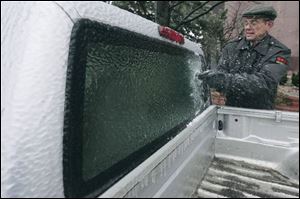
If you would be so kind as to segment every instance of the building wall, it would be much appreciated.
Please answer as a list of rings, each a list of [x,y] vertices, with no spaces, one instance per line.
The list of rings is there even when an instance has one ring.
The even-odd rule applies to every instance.
[[[249,7],[256,4],[264,4],[273,6],[277,12],[278,16],[275,20],[274,26],[270,32],[270,34],[287,46],[287,47],[291,49],[292,53],[292,59],[291,66],[290,70],[295,71],[299,71],[299,1],[230,1],[225,3],[225,7],[228,11],[228,18],[226,23],[227,25],[231,23],[237,18],[237,22],[234,29],[232,35],[229,37],[233,38],[238,35],[242,28],[240,21],[242,13]]]
[[[274,7],[278,14],[278,18],[276,18],[274,26],[271,31],[270,34],[272,35],[283,43],[287,46],[292,50],[292,64],[291,62],[292,67],[291,69],[295,71],[299,71],[299,1],[273,1],[271,2],[264,2],[270,4]]]

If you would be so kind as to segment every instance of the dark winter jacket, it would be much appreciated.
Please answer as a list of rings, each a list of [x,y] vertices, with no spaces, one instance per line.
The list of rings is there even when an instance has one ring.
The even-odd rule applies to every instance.
[[[255,46],[251,47],[249,42],[244,37],[240,37],[230,42],[224,47],[217,69],[217,72],[224,73],[223,78],[219,78],[215,80],[216,89],[224,93],[227,99],[226,105],[240,107],[262,109],[274,109],[274,103],[277,91],[277,86],[281,78],[286,74],[290,60],[291,51],[287,47],[271,36],[269,34]]]

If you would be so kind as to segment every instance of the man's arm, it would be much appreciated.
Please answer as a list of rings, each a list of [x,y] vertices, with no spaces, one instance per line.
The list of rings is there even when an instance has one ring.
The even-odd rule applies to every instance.
[[[264,64],[261,70],[253,73],[253,74],[244,73],[240,74],[230,74],[228,71],[228,67],[226,64],[226,60],[219,64],[217,71],[210,72],[204,79],[211,87],[215,88],[220,91],[227,93],[228,92],[232,93],[239,92],[243,92],[247,95],[248,94],[268,93],[274,90],[279,82],[282,76],[286,73],[288,66],[290,62],[290,55],[291,53],[289,49],[282,51],[280,51],[269,58]]]
[[[200,74],[198,74],[198,79],[203,80],[212,88],[216,88],[219,92],[224,92],[225,90],[226,84],[229,82],[227,77],[227,73],[229,73],[229,63],[228,59],[230,58],[228,52],[230,49],[230,47],[228,45],[223,48],[216,70],[207,70]]]
[[[268,93],[276,88],[281,78],[286,74],[290,60],[290,56],[291,54],[290,50],[284,50],[286,51],[281,51],[274,55],[266,61],[260,71],[255,72],[252,74],[243,73],[241,74],[228,74],[224,77],[227,83],[227,88],[224,90],[239,91],[243,91],[250,94],[254,94],[259,93],[266,92]]]

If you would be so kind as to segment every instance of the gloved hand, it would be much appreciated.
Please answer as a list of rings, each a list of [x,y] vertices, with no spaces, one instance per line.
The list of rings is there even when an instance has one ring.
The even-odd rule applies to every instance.
[[[202,80],[206,79],[206,78],[209,74],[209,73],[213,72],[211,70],[207,70],[201,73],[197,73],[196,75],[198,79]]]
[[[218,71],[209,70],[207,71],[202,72],[204,73],[197,74],[198,79],[202,80],[210,86],[211,88],[224,89],[227,84],[227,77],[226,73],[225,73]]]

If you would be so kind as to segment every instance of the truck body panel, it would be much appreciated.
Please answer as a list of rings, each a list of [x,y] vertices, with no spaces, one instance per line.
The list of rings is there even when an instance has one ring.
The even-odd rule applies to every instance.
[[[126,196],[133,197],[295,197],[299,195],[299,117],[297,113],[288,112],[256,110],[228,107],[223,107],[211,106],[194,120],[187,128],[196,129],[193,134],[195,135],[199,134],[201,141],[195,138],[194,143],[187,144],[187,148],[183,148],[179,145],[173,150],[169,154],[175,153],[179,150],[187,151],[188,155],[182,152],[172,164],[177,167],[171,176],[166,175],[162,172],[165,167],[171,167],[165,163],[168,155],[165,154],[161,157],[162,161],[152,166],[154,169],[150,171],[142,171],[147,164],[149,159],[140,165],[137,170],[142,174],[150,173],[143,178],[139,175],[134,175],[135,170],[130,173],[100,197],[122,197]],[[180,139],[178,134],[174,139],[152,156],[156,157],[164,154],[159,151],[169,150],[166,148],[171,148],[170,144],[177,145],[175,140]],[[179,135],[185,137],[185,141],[180,142],[190,142],[188,132],[184,131]],[[223,122],[223,130],[218,130],[219,120]],[[186,182],[184,177],[178,178],[174,176],[189,176]],[[150,183],[153,178],[152,182],[160,182],[158,186]],[[204,136],[209,136],[210,141],[206,140]],[[258,128],[259,123],[263,123],[262,127]],[[134,186],[127,187],[133,182]],[[211,116],[211,121],[206,118]],[[185,167],[188,161],[189,167]],[[156,178],[160,175],[160,181]],[[151,189],[152,193],[146,192]],[[199,159],[193,162],[192,159]],[[278,120],[278,115],[282,116]],[[152,163],[156,162],[151,160]]]
[[[68,66],[72,31],[76,22],[85,19],[106,25],[124,30],[134,35],[138,34],[178,49],[184,49],[199,57],[203,57],[201,46],[186,39],[183,46],[160,36],[158,32],[158,24],[110,5],[100,2],[1,2],[1,9],[1,188],[1,197],[70,197],[66,188],[72,177],[67,180],[65,175],[68,171],[64,165],[69,160],[64,158],[64,137],[67,133],[64,129],[65,105],[68,94],[66,90],[68,75]],[[299,118],[298,113],[244,109],[229,107],[208,106],[208,101],[200,106],[207,109],[195,113],[195,118],[186,125],[184,129],[135,168],[121,177],[104,190],[100,191],[101,186],[92,189],[83,197],[173,197],[228,196],[257,196],[272,195],[271,191],[282,197],[297,196],[299,188]],[[237,171],[256,167],[263,176],[272,173],[271,180],[262,182],[262,179],[250,179],[244,176],[238,176],[242,184],[250,184],[255,187],[261,187],[258,195],[247,190],[236,190],[234,185],[224,188],[224,179],[229,178],[233,184],[232,176],[226,175],[214,179],[209,177],[221,171],[213,168],[227,168],[227,173],[233,164]],[[194,75],[206,68],[201,60],[199,66],[191,66],[191,75],[190,84],[195,88],[203,83],[195,80]],[[270,182],[274,178],[279,179],[279,185]],[[214,186],[210,184],[213,179],[218,185]],[[250,169],[245,175],[255,172]],[[212,188],[209,192],[204,186]],[[239,171],[232,174],[239,175]],[[196,98],[196,94],[190,96]]]

